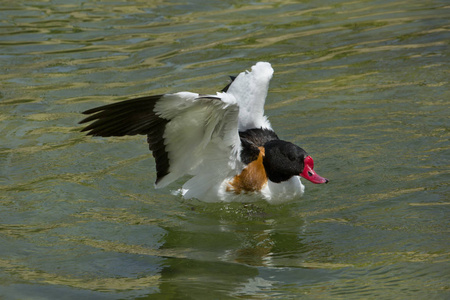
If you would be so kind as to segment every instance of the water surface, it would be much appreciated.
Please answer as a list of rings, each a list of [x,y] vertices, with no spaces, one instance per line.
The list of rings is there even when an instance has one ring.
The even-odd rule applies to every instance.
[[[447,1],[233,1],[18,1],[0,4],[0,296],[6,299],[130,299],[266,299],[449,299],[449,83],[449,7]],[[306,196],[292,203],[272,207],[262,201],[254,204],[206,204],[196,201],[186,201],[170,194],[170,189],[154,190],[154,163],[144,137],[106,138],[85,137],[79,130],[80,112],[92,107],[137,96],[187,90],[212,94],[227,84],[228,77],[251,67],[257,61],[271,61],[275,71],[265,110],[280,137],[304,147],[315,159],[317,172],[331,180],[330,184],[317,186],[306,182]]]

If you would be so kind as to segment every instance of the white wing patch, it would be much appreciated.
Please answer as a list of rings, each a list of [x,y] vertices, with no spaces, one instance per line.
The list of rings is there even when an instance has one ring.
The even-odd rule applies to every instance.
[[[243,131],[254,128],[266,128],[271,129],[269,121],[264,115],[264,106],[268,91],[270,81],[274,71],[269,62],[259,62],[251,68],[251,72],[247,71],[241,73],[237,76],[226,92],[234,96],[240,108],[239,117],[239,131]]]
[[[158,182],[156,187],[163,187],[184,175],[194,175],[183,187],[185,199],[195,197],[206,201],[205,196],[210,189],[212,193],[216,187],[235,170],[236,163],[239,158],[240,142],[237,128],[239,109],[233,96],[222,93],[212,96],[201,96],[195,93],[184,92],[164,95],[156,104],[154,110],[156,114],[169,121],[166,126],[164,134],[164,144],[170,162],[169,173]]]

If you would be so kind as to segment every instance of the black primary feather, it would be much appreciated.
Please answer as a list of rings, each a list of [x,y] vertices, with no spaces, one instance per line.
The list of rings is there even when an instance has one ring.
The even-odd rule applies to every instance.
[[[157,95],[132,99],[102,106],[87,110],[83,114],[91,115],[79,122],[81,124],[93,121],[91,124],[82,129],[83,133],[87,131],[87,135],[107,137],[114,136],[136,135],[138,134],[147,135],[147,141],[154,157],[156,162],[157,178],[156,183],[158,183],[163,177],[169,173],[170,162],[168,156],[164,143],[164,134],[165,128],[169,120],[159,117],[154,111],[155,104],[160,100],[163,95]]]
[[[236,78],[238,76],[229,76],[231,80],[231,82],[225,87],[220,91],[222,92],[227,92],[229,88],[233,82]]]

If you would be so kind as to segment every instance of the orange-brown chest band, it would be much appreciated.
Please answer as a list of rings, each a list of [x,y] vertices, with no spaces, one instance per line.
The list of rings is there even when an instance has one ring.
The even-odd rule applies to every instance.
[[[246,166],[239,175],[237,175],[230,181],[226,191],[229,192],[233,191],[237,194],[257,191],[261,190],[268,180],[266,172],[263,164],[263,160],[265,153],[264,147],[259,147],[260,152],[256,160],[253,161]]]

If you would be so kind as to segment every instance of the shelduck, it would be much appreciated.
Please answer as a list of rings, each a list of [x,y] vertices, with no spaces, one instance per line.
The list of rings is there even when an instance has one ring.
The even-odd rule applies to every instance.
[[[316,184],[328,183],[328,179],[319,176],[314,170],[314,162],[304,149],[287,141],[281,140],[273,130],[270,123],[264,113],[264,105],[273,71],[269,62],[258,62],[248,71],[242,72],[236,77],[232,77],[232,82],[215,95],[205,95],[189,92],[182,92],[142,97],[110,104],[90,109],[82,113],[89,115],[79,123],[93,122],[81,130],[89,135],[106,137],[132,135],[145,135],[156,162],[156,188],[165,187],[186,175],[190,176],[178,191],[185,199],[196,198],[206,202],[229,201],[247,202],[263,198],[270,203],[279,203],[292,200],[303,195],[304,188],[300,176]]]

